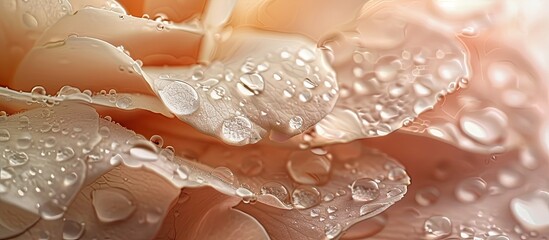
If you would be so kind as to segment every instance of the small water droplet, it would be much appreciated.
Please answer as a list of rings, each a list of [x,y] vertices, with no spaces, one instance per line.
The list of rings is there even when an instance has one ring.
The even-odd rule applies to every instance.
[[[377,182],[370,178],[362,178],[354,181],[351,186],[352,196],[353,199],[359,201],[370,201],[374,200],[378,198],[380,194],[379,187]]]
[[[188,179],[190,170],[189,169],[187,166],[178,166],[175,171],[176,177],[177,175],[180,179],[184,180]]]
[[[329,180],[329,175],[331,167],[331,163],[330,159],[326,156],[320,156],[312,153],[308,151],[295,151],[288,157],[287,168],[288,172],[294,181],[301,184],[314,185],[319,185],[325,183]]]
[[[135,211],[137,207],[134,202],[135,202],[133,195],[125,189],[117,188],[106,188],[104,189],[97,189],[92,192],[92,204],[94,208],[97,218],[102,222],[106,223],[110,223],[125,220]]]
[[[437,188],[433,187],[426,187],[421,189],[416,192],[415,199],[418,204],[422,206],[430,206],[437,202],[440,196],[440,192]]]
[[[390,170],[388,174],[388,179],[392,181],[400,182],[406,184],[410,184],[410,178],[404,169],[399,167],[395,167]]]
[[[66,175],[65,175],[63,183],[66,186],[70,186],[74,184],[78,181],[78,174],[74,173],[76,172],[72,172]]]
[[[448,236],[452,233],[452,223],[450,219],[446,217],[442,216],[432,216],[425,221],[424,224],[423,228],[427,236],[432,239],[440,239],[444,238]]]
[[[297,209],[307,209],[315,206],[319,204],[321,200],[320,197],[320,193],[318,189],[314,187],[310,186],[299,186],[293,190],[291,197],[292,202],[293,206]]]
[[[224,182],[229,184],[233,184],[235,179],[233,172],[228,168],[226,167],[217,167],[211,172],[212,176],[216,177]]]
[[[55,220],[59,219],[63,216],[65,209],[64,207],[58,206],[60,205],[55,202],[55,200],[51,200],[49,201],[44,203],[39,206],[38,210],[41,217],[46,220]]]
[[[301,48],[298,52],[298,57],[304,61],[307,62],[311,62],[315,61],[316,57],[314,53],[310,50],[307,48]]]
[[[6,129],[0,129],[0,142],[4,142],[9,141],[11,136],[9,131]]]
[[[476,177],[471,177],[473,178],[468,178],[462,181],[456,186],[455,193],[456,198],[460,201],[465,203],[469,203],[474,202],[478,200],[483,197],[486,192],[487,188],[487,183],[483,179]]]
[[[223,98],[225,96],[226,92],[226,90],[222,87],[218,86],[210,91],[210,97],[215,100],[219,100]]]
[[[156,145],[156,146],[161,147],[163,146],[164,142],[163,138],[161,136],[157,135],[153,135],[152,137],[151,135],[150,141]]]
[[[241,93],[246,96],[251,96],[256,95],[260,93],[264,90],[264,80],[262,76],[260,74],[256,73],[251,73],[253,74],[246,74],[242,75],[239,79],[240,81],[241,82],[237,83],[237,88],[240,92]]]
[[[521,174],[515,170],[511,168],[502,168],[498,173],[498,180],[500,184],[504,187],[509,188],[515,188],[522,185],[523,179]]]
[[[239,197],[241,197],[243,202],[246,203],[255,203],[256,199],[257,199],[254,193],[249,190],[249,189],[243,187],[239,187],[241,188],[236,189],[235,194]]]
[[[197,111],[200,106],[200,102],[199,95],[193,87],[186,83],[179,81],[173,81],[158,91],[159,96],[166,105],[171,112],[178,115],[189,115]]]
[[[380,58],[375,65],[374,69],[376,78],[380,80],[381,81],[391,81],[395,79],[401,67],[401,64],[396,57],[392,56],[386,56],[381,58]]]

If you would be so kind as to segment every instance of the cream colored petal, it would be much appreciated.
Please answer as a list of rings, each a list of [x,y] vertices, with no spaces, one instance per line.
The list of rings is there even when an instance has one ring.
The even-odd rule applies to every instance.
[[[288,137],[304,131],[325,116],[331,109],[337,98],[338,90],[334,73],[324,57],[312,42],[302,37],[241,30],[230,34],[227,39],[219,43],[214,60],[210,65],[197,65],[188,67],[144,68],[149,83],[169,109],[182,120],[208,135],[215,136],[231,144],[241,145],[256,142],[272,130]]]
[[[89,7],[98,8],[107,10],[122,14],[127,14],[125,9],[124,8],[120,3],[115,0],[69,0],[70,3],[72,7],[73,13],[82,9]]]
[[[18,65],[25,55],[32,47],[34,43],[47,28],[51,26],[71,11],[71,7],[67,0],[24,1],[10,0],[0,2],[0,52],[2,52],[0,59],[0,84],[6,86],[10,81]]]

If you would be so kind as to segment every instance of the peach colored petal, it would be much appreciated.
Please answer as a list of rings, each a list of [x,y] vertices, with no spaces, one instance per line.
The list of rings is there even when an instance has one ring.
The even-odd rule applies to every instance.
[[[98,8],[107,10],[115,12],[122,14],[127,14],[125,9],[124,8],[120,3],[115,0],[69,0],[70,3],[72,7],[73,13],[82,9],[91,7],[94,8]]]
[[[70,12],[71,8],[70,4],[66,0],[24,1],[9,0],[7,1],[2,1],[0,7],[0,52],[2,52],[0,59],[0,83],[5,86],[11,79],[19,63],[31,48],[42,32]]]

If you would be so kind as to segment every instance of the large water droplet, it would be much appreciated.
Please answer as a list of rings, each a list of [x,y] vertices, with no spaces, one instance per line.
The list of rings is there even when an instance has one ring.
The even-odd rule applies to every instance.
[[[540,190],[512,199],[510,205],[511,211],[514,216],[521,225],[526,228],[532,231],[544,231],[549,229],[549,192],[543,190]]]
[[[29,160],[29,159],[28,155],[24,152],[12,152],[7,155],[7,158],[9,165],[15,167],[20,166],[26,164]]]
[[[124,220],[128,218],[136,209],[135,201],[131,193],[126,190],[118,188],[108,188],[104,189],[98,189],[92,192],[92,202],[97,218],[102,222],[109,223]]]
[[[298,186],[298,187],[294,189],[291,196],[291,200],[293,205],[296,209],[307,209],[315,206],[319,204],[321,200],[320,197],[320,193],[318,189],[314,187],[310,186]]]
[[[509,188],[514,188],[522,185],[523,179],[521,174],[515,170],[511,168],[502,168],[498,173],[498,180],[500,184],[504,187]]]
[[[369,178],[362,178],[354,181],[351,186],[352,196],[353,199],[359,201],[371,201],[376,199],[379,197],[380,193],[378,184],[373,179]]]
[[[65,209],[65,207],[63,207],[56,203],[56,200],[51,200],[49,201],[44,203],[39,206],[38,210],[41,217],[46,220],[55,220],[59,219],[63,216]]]
[[[34,16],[30,13],[29,12],[25,12],[23,15],[23,22],[26,26],[30,28],[34,28],[38,27],[38,21],[35,16]]]
[[[226,141],[232,143],[237,143],[241,142],[250,138],[252,133],[252,124],[248,118],[241,116],[235,116],[235,117],[224,120],[222,126],[221,132],[222,134],[222,138]]]
[[[75,156],[75,154],[74,150],[70,147],[66,146],[68,147],[63,147],[57,151],[56,157],[56,161],[58,161],[60,162],[69,160]]]
[[[159,96],[171,112],[177,115],[189,115],[195,112],[199,108],[200,104],[199,95],[193,87],[186,83],[179,81],[173,81],[166,86],[162,89],[158,91]]]
[[[85,226],[83,223],[79,223],[75,221],[71,220],[66,220],[64,221],[63,230],[63,239],[66,240],[73,240],[80,239],[80,238],[83,234],[85,230]]]
[[[450,235],[452,231],[452,223],[450,219],[446,217],[442,216],[432,216],[425,221],[423,227],[426,234],[430,239],[441,239],[446,237]]]
[[[485,108],[485,109],[475,112],[464,114],[460,119],[460,127],[464,133],[472,139],[482,144],[491,145],[502,139],[505,133],[504,129],[507,123],[507,119],[504,113],[494,108]]]
[[[325,155],[320,156],[312,153],[308,151],[297,151],[290,154],[287,164],[287,169],[290,175],[294,181],[301,184],[312,185],[320,185],[327,182],[329,178],[329,174],[331,166],[331,160]]]
[[[486,193],[487,187],[487,183],[481,178],[474,177],[470,178],[464,180],[457,185],[455,191],[456,198],[460,201],[465,203],[469,203],[474,202],[478,200]]]

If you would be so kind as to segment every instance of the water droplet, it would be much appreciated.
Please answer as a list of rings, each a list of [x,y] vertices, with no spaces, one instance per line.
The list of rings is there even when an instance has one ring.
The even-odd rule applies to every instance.
[[[237,83],[237,88],[240,92],[241,93],[246,96],[251,96],[256,95],[260,93],[264,90],[264,80],[262,76],[260,74],[256,73],[251,73],[253,74],[246,74],[242,75],[239,79],[240,81],[241,82]]]
[[[449,218],[442,216],[432,216],[425,221],[424,224],[423,228],[427,236],[432,239],[440,239],[444,238],[448,236],[452,233],[452,223]]]
[[[97,189],[92,192],[92,202],[97,218],[102,222],[109,223],[124,220],[128,218],[136,209],[135,201],[133,195],[125,189],[117,188],[108,188],[104,189]]]
[[[486,193],[487,187],[487,183],[482,179],[477,177],[473,177],[464,180],[457,185],[455,191],[456,198],[460,201],[465,203],[469,203],[474,202],[478,200]]]
[[[65,209],[55,202],[55,200],[51,200],[49,201],[44,203],[39,206],[38,210],[41,217],[46,220],[55,220],[59,219],[63,216]]]
[[[342,228],[341,224],[337,223],[335,224],[327,224],[324,230],[325,230],[325,234],[328,239],[333,239],[337,237],[341,233],[342,229]]]
[[[113,166],[116,166],[124,162],[124,161],[123,157],[119,154],[116,154],[116,155],[110,158],[109,163],[110,164]]]
[[[226,92],[226,90],[222,87],[218,86],[210,91],[210,97],[215,100],[219,100],[223,98],[225,96]]]
[[[189,169],[187,166],[178,166],[176,170],[175,169],[175,173],[180,179],[184,180],[188,179],[190,170]]]
[[[329,176],[331,165],[330,159],[326,156],[320,156],[312,153],[308,151],[296,151],[289,155],[287,164],[287,168],[288,172],[294,181],[301,184],[314,185],[319,185],[325,183],[329,180]]]
[[[399,167],[395,167],[390,170],[388,174],[388,179],[392,181],[400,182],[406,184],[410,184],[410,178],[404,169]]]
[[[85,230],[85,224],[70,220],[66,220],[64,221],[63,230],[63,239],[66,240],[75,240],[80,238],[83,234]]]
[[[6,129],[0,129],[0,142],[4,142],[9,141],[11,136],[9,131]]]
[[[475,229],[471,227],[461,225],[460,227],[459,234],[460,238],[463,239],[473,239],[475,235]]]
[[[421,189],[416,192],[415,199],[418,204],[422,206],[430,206],[437,202],[440,196],[440,192],[437,188],[433,187],[426,187]]]
[[[153,135],[152,137],[151,135],[150,141],[156,145],[156,146],[161,147],[163,146],[164,142],[163,138],[161,136],[157,135]]]
[[[232,143],[239,143],[250,138],[252,133],[252,124],[248,118],[241,116],[237,116],[230,118],[223,121],[221,132],[222,134],[222,138],[226,141]]]
[[[23,15],[23,21],[26,26],[30,28],[34,28],[38,27],[38,21],[35,16],[34,16],[30,13],[29,12],[25,12]]]
[[[460,119],[460,127],[463,132],[469,137],[474,140],[480,143],[487,145],[492,145],[497,142],[502,140],[504,136],[505,131],[504,130],[507,123],[507,118],[505,114],[497,109],[493,108],[486,108],[479,111],[468,113],[463,115]]]
[[[448,82],[452,82],[457,81],[459,77],[461,77],[464,73],[463,68],[460,63],[459,60],[455,59],[453,60],[447,61],[441,64],[438,69],[438,74],[441,78],[442,79]]]
[[[299,116],[293,116],[289,121],[289,125],[291,129],[296,130],[300,129],[302,127],[303,123],[303,118]]]
[[[158,148],[152,142],[143,140],[138,140],[133,143],[131,148],[130,148],[129,152],[131,156],[141,160],[148,161],[154,161],[158,159]]]
[[[78,180],[79,179],[77,174],[74,172],[70,172],[72,173],[67,174],[64,179],[63,184],[66,186],[70,186],[76,183]]]
[[[281,74],[279,73],[273,73],[273,79],[277,81],[283,80],[282,79]]]
[[[315,209],[311,209],[310,214],[311,217],[314,218],[320,216],[320,209],[316,208]]]
[[[197,111],[200,106],[200,102],[198,94],[194,88],[188,84],[180,81],[173,81],[166,86],[162,89],[158,91],[159,96],[166,105],[170,111],[177,115],[189,115]]]
[[[401,64],[396,57],[392,56],[387,56],[379,59],[377,63],[375,65],[375,70],[374,68],[376,78],[380,80],[381,81],[391,81],[395,79],[401,67]]]
[[[379,197],[380,193],[378,184],[373,179],[369,178],[362,178],[354,181],[351,186],[352,196],[353,199],[359,201],[371,201],[376,199]]]
[[[289,198],[289,193],[285,186],[277,182],[268,182],[264,184],[263,184],[260,190],[261,194],[264,195],[270,195],[274,196],[282,202],[287,202]]]
[[[248,189],[243,187],[239,187],[241,188],[236,189],[235,194],[239,197],[241,197],[243,202],[246,203],[255,203],[256,199],[256,198],[255,194]]]
[[[549,228],[549,192],[543,190],[539,190],[534,192],[526,194],[522,196],[517,197],[511,200],[510,205],[511,211],[516,220],[525,228],[531,231],[543,231]]]
[[[256,65],[253,61],[252,63],[252,59],[247,59],[247,61],[240,67],[241,72],[246,73],[250,73],[254,71],[256,67]]]
[[[320,193],[318,189],[314,187],[310,186],[299,186],[293,190],[291,197],[292,202],[293,206],[297,209],[307,209],[315,206],[319,204],[321,200],[320,197]]]
[[[56,161],[61,162],[66,161],[74,157],[75,155],[75,154],[74,150],[70,147],[66,146],[68,147],[63,147],[57,151],[56,157]]]
[[[14,172],[12,168],[0,168],[0,180],[4,181],[7,180],[12,179],[15,173]]]
[[[303,85],[305,88],[312,89],[316,88],[319,85],[308,78],[307,78],[303,81]]]
[[[226,167],[217,167],[211,172],[212,176],[216,177],[224,182],[229,184],[233,184],[235,179],[233,172],[228,168]]]
[[[15,167],[20,166],[26,164],[29,160],[29,159],[28,155],[24,152],[12,152],[7,155],[7,158],[9,165]]]
[[[500,184],[504,187],[509,188],[515,188],[522,185],[523,179],[521,174],[515,170],[511,168],[502,168],[498,173],[498,180]]]
[[[314,53],[310,50],[306,48],[301,48],[298,52],[298,57],[302,59],[303,61],[307,62],[311,62],[315,61],[316,57]]]
[[[116,104],[115,102],[116,107],[123,109],[127,109],[131,107],[133,103],[133,100],[129,97],[127,95],[116,100]]]
[[[101,137],[104,138],[108,138],[110,134],[110,129],[108,127],[104,126],[102,126],[99,130],[98,132]]]
[[[19,137],[16,142],[18,150],[19,149],[26,149],[30,148],[30,147],[32,143],[32,136],[27,132],[23,133]]]
[[[311,91],[307,90],[304,91],[299,93],[298,97],[301,102],[309,102],[311,100],[312,96],[312,95]]]

